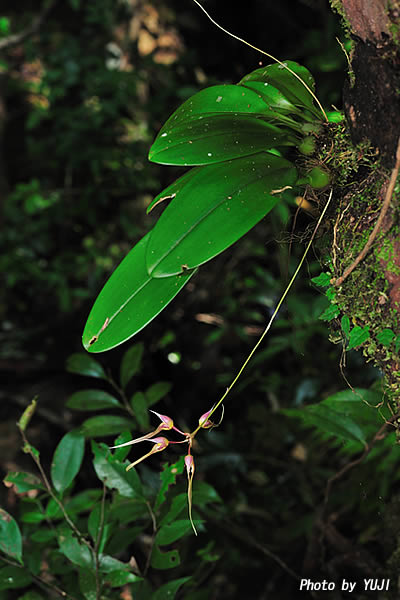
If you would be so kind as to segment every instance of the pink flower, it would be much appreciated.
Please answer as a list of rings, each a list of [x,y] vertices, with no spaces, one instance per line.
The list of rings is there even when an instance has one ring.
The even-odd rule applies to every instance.
[[[152,439],[146,439],[154,444],[153,448],[146,454],[129,465],[126,469],[127,472],[129,470],[138,464],[152,454],[162,451],[168,446],[169,442],[168,438],[161,437],[157,437]]]
[[[192,518],[192,486],[195,468],[193,456],[190,454],[186,455],[184,460],[186,468],[188,479],[188,496],[189,518],[195,535],[198,535]],[[190,453],[190,448],[189,451]]]

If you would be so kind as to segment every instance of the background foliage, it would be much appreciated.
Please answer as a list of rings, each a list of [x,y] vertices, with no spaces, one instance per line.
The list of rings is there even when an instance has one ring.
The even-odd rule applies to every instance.
[[[66,589],[72,598],[100,598],[99,585],[105,598],[150,598],[231,599],[251,594],[251,598],[295,598],[299,588],[296,575],[372,577],[389,573],[383,569],[395,546],[397,532],[398,476],[395,469],[398,453],[392,435],[372,448],[365,460],[331,485],[329,497],[330,531],[321,560],[318,544],[318,519],[329,479],[361,454],[383,423],[383,415],[371,407],[381,403],[380,375],[353,352],[346,354],[346,377],[358,391],[355,402],[339,366],[349,326],[333,320],[331,334],[320,315],[329,304],[321,286],[309,280],[328,270],[323,236],[316,242],[314,255],[281,312],[268,339],[249,366],[228,403],[221,427],[196,438],[195,520],[200,535],[195,539],[188,524],[183,463],[175,446],[125,474],[126,448],[111,455],[105,446],[148,430],[155,424],[147,408],[172,416],[180,429],[192,429],[226,387],[265,325],[300,255],[314,220],[300,212],[293,227],[295,207],[287,204],[193,278],[173,303],[133,342],[87,363],[81,355],[81,332],[91,304],[112,269],[155,220],[144,212],[151,200],[182,171],[147,163],[148,148],[163,122],[182,101],[207,85],[236,82],[265,59],[217,31],[192,4],[172,1],[72,0],[55,3],[37,33],[3,51],[0,67],[2,229],[0,263],[4,283],[0,292],[0,370],[5,383],[1,392],[1,452],[5,481],[0,494],[1,512],[0,545],[0,597],[38,600]],[[204,3],[222,25],[277,56],[299,61],[313,71],[322,103],[339,107],[346,60],[335,38],[346,41],[327,2],[282,0],[278,3],[250,2],[245,9],[212,2]],[[26,28],[41,9],[26,0],[1,7],[0,34],[3,38]],[[38,395],[37,411],[26,430],[25,452],[15,423],[34,395]],[[48,477],[48,487],[39,479],[34,457]],[[74,527],[62,518],[60,501]],[[393,556],[388,568],[397,569]]]

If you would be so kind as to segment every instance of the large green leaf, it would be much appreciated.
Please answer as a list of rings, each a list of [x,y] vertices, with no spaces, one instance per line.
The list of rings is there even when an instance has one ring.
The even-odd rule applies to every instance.
[[[82,423],[81,427],[81,431],[84,436],[89,438],[94,437],[101,437],[115,435],[124,430],[133,428],[134,424],[134,421],[125,417],[117,415],[98,415],[89,418]]]
[[[225,85],[217,85],[208,87],[193,95],[180,106],[168,119],[158,134],[160,136],[181,121],[196,117],[209,113],[217,113],[248,114],[261,113],[265,111],[267,107],[264,102],[257,93],[249,89],[244,89],[238,85],[230,84]]]
[[[142,492],[140,480],[137,473],[134,468],[126,472],[126,468],[129,463],[125,462],[123,463],[115,459],[107,450],[93,442],[92,447],[94,454],[93,466],[99,479],[104,482],[109,489],[117,489],[121,496],[132,498],[142,498]]]
[[[315,84],[312,74],[306,68],[293,61],[286,60],[281,64],[273,64],[257,69],[244,77],[239,83],[247,85],[251,81],[257,81],[270,84],[277,88],[292,104],[307,108],[319,118],[321,117],[321,113],[314,105],[312,96],[305,86],[289,69],[298,75],[313,92]]]
[[[190,577],[182,577],[182,578],[167,582],[159,587],[152,596],[152,600],[164,600],[166,599],[170,600],[174,600],[177,592],[182,585],[186,582],[190,580]]]
[[[231,115],[207,115],[180,121],[176,124],[162,130],[151,147],[148,160],[162,164],[187,166],[192,165],[206,165],[250,155],[261,150],[265,150],[282,145],[295,144],[296,142],[291,132],[277,127],[261,119],[246,115],[235,117]]]
[[[10,514],[4,510],[0,508],[0,550],[9,556],[16,559],[17,561],[22,563],[22,539],[20,530],[18,524]]]
[[[107,379],[107,376],[101,364],[96,360],[86,354],[82,353],[76,353],[71,355],[67,358],[66,365],[67,371],[78,374],[93,377]]]
[[[283,412],[288,415],[302,419],[305,425],[314,426],[331,435],[346,440],[362,442],[362,444],[366,444],[365,434],[356,421],[349,416],[331,408],[322,404],[311,405],[307,406],[302,409],[285,409]]]
[[[94,557],[91,551],[87,545],[80,541],[74,536],[73,532],[68,529],[63,529],[60,534],[58,539],[60,552],[65,555],[72,563],[84,568],[87,569],[93,570],[95,565]]]
[[[59,493],[63,493],[75,478],[79,471],[83,460],[85,439],[83,435],[78,431],[71,431],[64,435],[57,447],[54,454],[51,467],[51,474],[53,485]]]
[[[104,390],[95,389],[79,390],[72,394],[67,401],[66,406],[75,410],[86,411],[97,411],[101,409],[116,408],[120,407],[120,403],[117,398],[116,398]]]
[[[156,569],[168,569],[176,567],[180,564],[180,556],[178,550],[174,549],[169,551],[163,552],[160,549],[156,544],[153,547],[151,559],[151,566]]]
[[[159,219],[150,235],[146,253],[147,270],[153,277],[163,278],[190,270],[206,262],[224,250],[236,241],[272,210],[280,198],[280,193],[272,193],[285,186],[292,186],[296,180],[296,170],[291,163],[284,159],[268,153],[258,153],[249,157],[233,160],[226,163],[195,169],[193,174],[184,175],[164,192],[175,196]]]
[[[129,253],[110,277],[97,298],[88,318],[83,335],[83,345],[90,352],[100,352],[111,349],[130,338],[144,327],[161,312],[193,275],[193,271],[186,272],[176,277],[166,278],[162,280],[154,279],[148,274],[145,264],[145,252],[149,234],[147,234]]]
[[[161,526],[157,533],[155,541],[159,546],[168,545],[176,541],[181,538],[192,529],[191,521],[187,519],[177,519],[170,523]]]
[[[246,89],[250,89],[255,92],[261,97],[268,107],[269,109],[278,110],[285,113],[294,113],[299,114],[302,112],[291,102],[290,102],[282,92],[268,82],[254,81],[249,80],[240,85]]]

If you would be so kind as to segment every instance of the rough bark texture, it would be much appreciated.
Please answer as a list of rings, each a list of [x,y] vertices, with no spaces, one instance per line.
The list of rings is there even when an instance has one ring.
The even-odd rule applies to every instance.
[[[366,138],[378,148],[385,164],[390,168],[394,162],[394,156],[400,131],[400,10],[399,1],[391,2],[387,0],[342,0],[343,11],[354,40],[354,47],[351,58],[352,76],[345,85],[344,94],[344,105],[353,140],[356,144]]]
[[[332,252],[336,277],[340,277],[345,269],[351,265],[364,246],[379,215],[395,159],[400,132],[400,1],[394,0],[331,0],[333,6],[342,16],[353,41],[349,77],[344,88],[344,106],[348,131],[357,150],[357,167],[354,174],[344,175],[342,185],[337,188],[338,213],[334,226],[334,239]],[[394,190],[390,206],[380,228],[380,232],[367,256],[338,290],[337,301],[342,314],[347,314],[354,325],[370,328],[370,341],[362,347],[365,355],[382,369],[393,397],[396,413],[400,406],[400,359],[398,349],[384,345],[379,341],[382,330],[391,329],[396,335],[400,335],[400,187],[398,183]]]
[[[350,24],[352,32],[364,41],[364,42],[374,40],[379,43],[382,39],[384,35],[390,37],[390,32],[391,22],[386,8],[388,4],[387,0],[342,0],[342,5]],[[392,3],[397,5],[397,2]]]
[[[333,270],[334,301],[339,309],[339,317],[332,329],[332,335],[343,342],[340,317],[348,316],[351,325],[368,331],[369,338],[360,346],[365,357],[380,367],[385,377],[386,387],[385,401],[390,403],[393,415],[393,423],[400,422],[400,343],[395,343],[400,334],[400,182],[395,183],[395,156],[400,133],[400,11],[397,0],[331,0],[332,6],[339,11],[353,40],[349,78],[344,89],[344,103],[346,122],[335,127],[327,126],[328,134],[319,147],[319,159],[334,172],[334,189],[335,209],[331,215],[330,227],[332,232],[331,255]],[[384,540],[384,556],[380,566],[360,548],[346,546],[339,530],[332,536],[331,524],[335,522],[335,514],[329,515],[328,503],[320,521],[315,527],[316,536],[325,543],[325,557],[331,551],[337,556],[329,564],[326,559],[323,567],[339,579],[349,571],[360,577],[388,577],[392,582],[390,591],[379,596],[379,600],[394,600],[400,598],[400,584],[398,580],[400,569],[400,521],[397,501],[387,512],[388,520],[395,514],[390,530]],[[371,235],[378,221],[380,229],[370,246]],[[355,267],[346,278],[340,277],[351,267]],[[381,214],[382,206],[387,206],[388,198],[390,202],[387,212]],[[368,253],[362,252],[367,245]]]

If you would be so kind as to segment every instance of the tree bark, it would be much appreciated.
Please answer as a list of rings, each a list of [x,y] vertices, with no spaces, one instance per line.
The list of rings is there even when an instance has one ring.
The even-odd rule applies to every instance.
[[[342,274],[349,268],[366,245],[380,214],[396,162],[396,153],[400,136],[400,0],[331,0],[332,7],[339,12],[352,39],[353,46],[350,56],[349,75],[343,90],[344,109],[347,125],[346,130],[350,135],[357,167],[352,167],[335,189],[337,213],[332,219],[333,236],[332,257],[336,281],[342,282]],[[390,193],[389,207],[381,221],[378,234],[371,247],[349,277],[337,289],[336,301],[342,314],[349,316],[351,324],[369,330],[369,340],[362,347],[365,356],[381,368],[384,373],[396,413],[400,406],[400,338],[393,337],[390,343],[382,336],[389,330],[397,337],[400,333],[400,185],[398,181]],[[345,164],[345,153],[341,147],[342,156]]]

